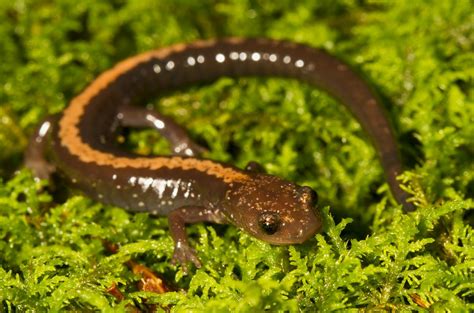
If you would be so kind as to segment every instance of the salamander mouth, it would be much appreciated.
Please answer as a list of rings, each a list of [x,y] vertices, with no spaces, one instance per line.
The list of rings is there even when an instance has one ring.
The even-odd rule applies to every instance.
[[[272,236],[268,236],[265,238],[263,240],[273,245],[284,245],[301,244],[312,238],[321,231],[322,227],[322,222],[316,222],[309,228],[304,229],[300,229],[299,231],[294,234],[282,234],[277,233]]]

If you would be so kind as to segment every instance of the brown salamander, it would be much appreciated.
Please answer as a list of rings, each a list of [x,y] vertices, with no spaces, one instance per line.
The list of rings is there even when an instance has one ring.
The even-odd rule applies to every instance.
[[[251,161],[245,170],[221,163],[199,158],[202,148],[191,140],[184,129],[158,112],[134,105],[165,90],[203,81],[211,81],[222,76],[279,76],[299,79],[323,89],[346,105],[367,132],[376,148],[393,195],[406,211],[413,211],[413,206],[406,202],[407,195],[399,186],[396,179],[402,168],[395,139],[387,119],[376,97],[366,83],[345,64],[323,51],[300,44],[266,39],[241,39],[231,38],[167,47],[128,58],[102,74],[74,99],[60,115],[46,119],[35,132],[26,152],[25,163],[40,178],[48,178],[53,171],[58,171],[73,185],[98,201],[123,207],[132,211],[146,211],[152,214],[168,216],[171,235],[175,243],[173,261],[184,265],[191,260],[198,268],[201,264],[193,249],[189,246],[185,231],[185,224],[198,222],[229,223],[264,241],[274,244],[291,244],[302,243],[321,229],[321,217],[316,207],[317,195],[311,188],[295,184],[265,173],[257,163]],[[151,127],[158,131],[171,143],[173,156],[137,156],[116,147],[116,131],[121,127]]]

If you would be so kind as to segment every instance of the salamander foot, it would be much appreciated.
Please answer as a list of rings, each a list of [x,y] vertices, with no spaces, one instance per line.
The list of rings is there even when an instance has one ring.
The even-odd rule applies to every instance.
[[[172,259],[172,264],[176,265],[179,263],[181,266],[184,273],[187,274],[188,272],[188,263],[191,262],[197,267],[195,268],[200,268],[202,265],[198,257],[197,256],[196,251],[188,245],[181,242],[178,242],[175,246],[175,247]]]

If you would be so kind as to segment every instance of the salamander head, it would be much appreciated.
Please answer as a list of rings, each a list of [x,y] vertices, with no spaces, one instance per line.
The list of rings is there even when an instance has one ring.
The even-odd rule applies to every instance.
[[[234,224],[248,233],[257,238],[270,243],[280,245],[302,243],[316,234],[322,227],[321,217],[316,207],[317,203],[317,193],[309,187],[297,185],[274,176],[263,174],[257,174],[249,181],[237,184],[228,191],[223,206],[227,218]]]

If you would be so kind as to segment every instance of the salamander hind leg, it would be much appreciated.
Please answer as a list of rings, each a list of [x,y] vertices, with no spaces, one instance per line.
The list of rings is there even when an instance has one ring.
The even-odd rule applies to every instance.
[[[170,232],[174,242],[174,252],[172,262],[174,264],[180,263],[182,267],[183,272],[187,273],[188,269],[187,265],[191,261],[197,268],[201,268],[201,263],[194,249],[189,244],[185,229],[185,224],[188,224],[201,222],[224,223],[226,222],[224,215],[218,210],[214,210],[203,207],[186,206],[172,210],[168,216]]]
[[[53,128],[56,123],[58,117],[54,115],[43,120],[31,136],[24,156],[24,165],[31,170],[37,179],[50,179],[50,177],[55,171],[55,166],[46,160],[46,153],[48,146],[48,138],[51,133]]]
[[[141,107],[129,105],[124,105],[119,108],[117,117],[121,125],[125,127],[148,127],[156,129],[170,144],[172,149],[172,153],[176,155],[191,156],[197,156],[206,151],[206,149],[193,141],[189,136],[185,129],[175,122],[174,122],[172,118],[166,116],[153,110]]]

